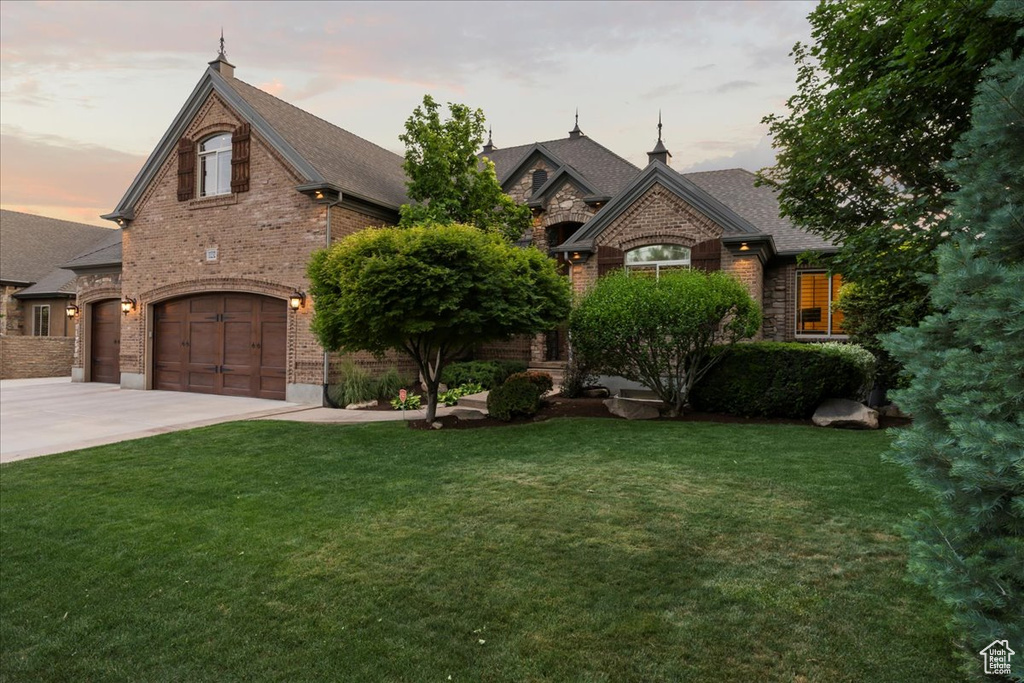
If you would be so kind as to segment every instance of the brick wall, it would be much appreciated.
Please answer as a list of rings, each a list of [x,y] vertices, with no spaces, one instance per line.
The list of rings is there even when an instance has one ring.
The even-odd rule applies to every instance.
[[[0,379],[9,379],[70,376],[75,345],[73,337],[0,336]]]
[[[721,265],[722,271],[730,274],[737,278],[745,287],[753,300],[763,307],[763,301],[765,285],[764,278],[764,269],[760,260],[756,255],[746,256],[738,256],[723,247]],[[764,327],[762,323],[762,329],[752,338],[756,341],[765,338]]]
[[[147,332],[153,304],[172,298],[205,292],[242,291],[285,299],[294,290],[309,291],[305,270],[312,252],[325,245],[327,209],[294,190],[301,178],[253,131],[250,152],[250,192],[181,201],[177,199],[177,154],[170,155],[136,206],[136,217],[123,232],[123,267],[120,291],[139,303],[121,322],[121,372],[149,374]],[[323,384],[323,351],[309,328],[314,305],[309,297],[301,310],[288,312],[288,384]],[[231,131],[242,121],[213,93],[184,133],[196,142],[211,134]],[[363,228],[382,224],[382,219],[339,206],[331,209],[332,239],[337,239]],[[207,250],[216,249],[216,258],[207,259]]]
[[[526,335],[519,335],[509,340],[490,342],[481,345],[474,351],[474,358],[481,360],[515,360],[530,363],[533,344],[533,337]]]

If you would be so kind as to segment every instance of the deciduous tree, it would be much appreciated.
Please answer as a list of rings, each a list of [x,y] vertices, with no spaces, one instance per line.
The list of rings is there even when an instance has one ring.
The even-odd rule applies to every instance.
[[[353,234],[330,248],[315,253],[308,269],[315,309],[312,328],[323,346],[332,351],[368,351],[379,355],[392,349],[409,355],[416,364],[427,387],[427,420],[434,420],[441,372],[448,362],[483,341],[506,339],[515,334],[531,334],[549,329],[567,316],[570,302],[569,283],[557,273],[554,261],[533,247],[522,249],[497,236],[467,225],[427,225],[410,228],[372,228]]]
[[[519,205],[503,191],[496,177],[493,162],[475,156],[483,141],[484,123],[483,111],[456,103],[448,103],[449,117],[442,121],[439,104],[427,94],[405,124],[405,133],[399,136],[406,146],[404,169],[408,178],[407,194],[415,203],[402,206],[400,225],[407,226],[429,223],[461,223],[501,234],[511,241],[519,239],[532,222],[529,207]]]

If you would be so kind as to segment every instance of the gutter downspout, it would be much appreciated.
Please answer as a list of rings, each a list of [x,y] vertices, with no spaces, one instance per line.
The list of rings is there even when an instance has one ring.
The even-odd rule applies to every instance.
[[[340,406],[334,404],[330,398],[328,389],[329,385],[329,352],[325,349],[323,353],[323,371],[322,406],[330,408],[339,408]],[[341,202],[340,192],[338,198],[326,204],[326,237],[325,248],[330,248],[332,241],[331,216],[331,208]]]

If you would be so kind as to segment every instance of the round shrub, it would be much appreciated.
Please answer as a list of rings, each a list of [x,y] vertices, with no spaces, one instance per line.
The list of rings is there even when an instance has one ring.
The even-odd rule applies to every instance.
[[[528,371],[526,372],[520,372],[509,376],[506,382],[521,378],[525,379],[535,385],[540,390],[541,395],[553,389],[553,379],[549,373],[537,371]]]
[[[536,414],[540,410],[542,389],[527,377],[519,377],[507,381],[499,387],[490,391],[487,401],[487,408],[490,416],[507,422],[516,416],[528,417]]]
[[[864,366],[850,354],[833,352],[810,345],[796,343],[756,342],[712,349],[717,361],[712,368],[696,385],[690,395],[692,407],[700,411],[720,412],[749,417],[809,418],[825,398],[857,399],[866,380]]]

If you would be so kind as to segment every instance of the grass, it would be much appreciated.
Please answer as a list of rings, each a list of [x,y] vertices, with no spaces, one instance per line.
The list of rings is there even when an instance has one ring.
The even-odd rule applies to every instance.
[[[893,527],[921,502],[896,468],[879,462],[887,435],[785,426],[558,420],[493,430],[418,432],[393,424],[340,427],[273,422],[233,423],[5,465],[0,471],[0,680],[299,681],[625,681],[734,680],[771,681],[955,681],[941,607],[905,579],[905,550]]]

